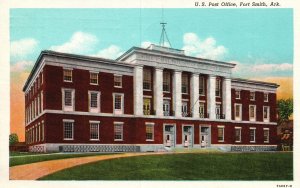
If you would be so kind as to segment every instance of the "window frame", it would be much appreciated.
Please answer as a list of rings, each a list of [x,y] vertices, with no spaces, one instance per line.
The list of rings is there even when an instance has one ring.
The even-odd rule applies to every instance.
[[[249,95],[250,101],[255,101],[255,91],[250,91],[250,97]],[[252,94],[254,95],[251,95]],[[253,98],[252,99],[252,97],[253,97]]]
[[[100,121],[89,121],[90,128],[89,126],[90,130],[90,140],[93,141],[99,141],[100,139]],[[99,138],[92,138],[92,125],[97,125],[97,137]]]
[[[256,105],[249,105],[249,121],[256,121]],[[254,107],[254,115],[253,113],[254,117],[251,117],[251,107]]]
[[[269,102],[269,93],[264,92],[264,102]],[[266,99],[265,97],[266,95]]]
[[[124,137],[124,122],[114,122],[114,141],[123,141]],[[121,138],[116,138],[116,132],[117,134],[116,130],[116,126],[121,126],[120,132],[121,134],[120,133]]]
[[[236,121],[242,121],[242,104],[240,103],[235,103],[234,106],[234,117]],[[236,112],[237,106],[241,106],[240,107],[239,117],[236,116]]]
[[[124,93],[113,93],[113,114],[119,115],[124,114]],[[121,104],[121,109],[117,109],[114,107],[116,107],[115,103],[116,105],[116,96],[121,96],[121,102],[120,106]]]
[[[164,71],[163,72],[163,92],[166,93],[170,93],[171,91],[171,76],[170,72]],[[167,90],[165,90],[165,86],[167,86]]]
[[[264,142],[265,143],[269,143],[270,141],[270,129],[268,128],[263,128],[263,134],[264,140],[263,138]],[[267,136],[267,140],[265,140],[265,131],[269,132],[268,133]]]
[[[235,99],[241,99],[241,90],[235,90]],[[237,94],[238,91],[238,96]]]
[[[249,134],[249,139],[250,143],[255,143],[256,141],[256,127],[250,127]],[[251,131],[254,131],[254,135],[253,136],[254,140],[251,140]]]
[[[99,83],[99,73],[97,72],[90,72],[90,85],[98,85]],[[95,78],[91,78],[93,77],[91,76],[95,74],[96,75],[96,83],[93,83],[92,80],[95,80]]]
[[[97,91],[88,91],[88,98],[89,112],[98,113],[99,113],[101,109],[100,105],[101,105],[100,99],[101,101],[101,92]],[[97,107],[93,107],[91,106],[92,102],[91,104],[92,100],[91,102],[92,98],[92,94],[97,94]]]
[[[270,122],[270,106],[263,106],[263,121],[266,122]],[[265,108],[267,108],[267,116],[269,117],[265,118],[264,114],[265,112]]]
[[[188,89],[189,91],[188,85],[189,81],[189,77],[187,73],[182,73],[181,80],[182,81],[181,86],[181,93],[184,94],[188,94],[189,93]],[[186,90],[184,93],[183,88],[186,88]],[[187,81],[186,82],[186,83],[183,82]]]
[[[234,133],[235,139],[235,143],[241,143],[242,141],[242,127],[235,127],[235,134]],[[237,133],[236,135],[237,132],[236,131],[239,130],[239,138],[237,141]]]
[[[217,141],[220,142],[224,142],[225,140],[225,126],[222,126],[218,125],[217,128]],[[220,141],[219,137],[220,139],[219,134],[219,130],[222,129],[222,138]]]
[[[149,69],[145,68],[144,70],[143,68],[143,90],[146,91],[151,91],[152,89],[152,71]],[[147,84],[149,84],[149,88],[145,88],[146,83]],[[147,77],[147,81],[146,79]]]
[[[146,141],[154,141],[154,132],[155,128],[154,130],[155,123],[151,122],[147,122],[145,123],[145,127],[146,131],[145,129],[146,133]],[[151,127],[151,133],[149,134],[152,134],[152,138],[151,139],[147,138],[147,133],[148,135],[147,129],[148,131],[147,127]]]
[[[221,97],[221,78],[216,78],[215,93],[215,97]],[[218,91],[218,96],[217,94]]]
[[[200,96],[205,96],[205,90],[206,92],[205,87],[205,77],[203,76],[199,76],[199,93]],[[201,85],[200,83],[202,83],[202,85],[203,88],[200,87]],[[201,90],[202,88],[202,92],[200,92]]]
[[[65,68],[63,68],[63,81],[66,82],[71,82],[69,83],[73,82],[73,69]],[[67,73],[64,71],[70,71],[71,75],[64,75]],[[66,80],[66,78],[65,80],[66,76],[70,76],[70,80]]]
[[[122,79],[122,75],[116,74],[114,76],[114,87],[117,88],[122,88],[122,84],[123,80]],[[120,85],[116,85],[116,83],[120,83]]]
[[[76,121],[68,119],[63,119],[63,140],[74,140],[74,122]],[[72,136],[73,137],[69,138],[64,137],[66,136],[65,131],[66,133],[66,127],[65,129],[66,123],[71,123],[72,127],[71,132],[72,130]]]
[[[75,111],[75,89],[69,88],[62,88],[62,110],[65,111]],[[65,91],[71,91],[71,101],[72,105],[68,106],[68,104],[66,107],[65,102]]]

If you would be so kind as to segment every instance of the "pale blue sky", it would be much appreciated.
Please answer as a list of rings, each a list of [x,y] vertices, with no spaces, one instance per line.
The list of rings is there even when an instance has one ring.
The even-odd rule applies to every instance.
[[[164,20],[168,23],[166,29],[173,48],[190,50],[189,56],[210,57],[224,61],[237,62],[240,68],[234,73],[238,76],[250,77],[254,75],[271,76],[292,76],[293,52],[293,9],[164,9]],[[66,45],[72,45],[72,36],[77,33],[77,38],[83,38],[80,45],[87,45],[87,50],[76,49],[70,52],[87,55],[111,53],[107,57],[114,56],[129,49],[133,46],[139,46],[146,41],[158,43],[161,31],[162,9],[11,9],[10,38],[13,44],[11,59],[11,66],[15,65],[21,61],[34,62],[41,50],[48,49],[65,49]],[[116,48],[104,51],[112,45]],[[23,45],[27,50],[20,49]],[[255,69],[249,68],[256,65]]]

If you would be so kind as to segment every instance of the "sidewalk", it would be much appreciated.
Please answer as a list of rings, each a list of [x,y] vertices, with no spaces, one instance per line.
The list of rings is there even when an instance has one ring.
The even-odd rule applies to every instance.
[[[85,157],[81,157],[66,159],[53,160],[21,165],[10,167],[9,171],[10,175],[10,180],[35,180],[58,171],[76,166],[93,162],[112,159],[129,157],[136,156],[150,155],[154,155],[167,154],[164,152],[161,152],[157,153],[128,153],[118,154],[104,155]]]

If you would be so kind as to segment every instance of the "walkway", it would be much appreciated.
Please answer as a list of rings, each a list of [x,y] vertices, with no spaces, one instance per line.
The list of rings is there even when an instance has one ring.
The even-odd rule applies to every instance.
[[[93,162],[112,159],[130,157],[134,156],[151,155],[155,155],[166,154],[166,152],[161,152],[157,153],[156,152],[152,153],[124,153],[120,154],[104,155],[85,157],[81,157],[65,159],[53,160],[34,163],[10,167],[9,171],[10,175],[10,180],[35,180],[47,175],[54,173],[58,171],[76,166]]]

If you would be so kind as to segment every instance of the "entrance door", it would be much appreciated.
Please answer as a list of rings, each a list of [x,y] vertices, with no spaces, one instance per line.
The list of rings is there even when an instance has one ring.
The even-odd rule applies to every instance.
[[[164,136],[164,145],[167,147],[175,147],[175,126],[173,125],[165,125]]]
[[[201,137],[201,146],[202,148],[206,148],[208,145],[208,135],[206,134],[202,134]]]
[[[200,138],[200,144],[201,148],[205,148],[210,146],[210,128],[208,127],[201,127]]]
[[[191,126],[184,126],[183,129],[183,146],[186,147],[193,147],[193,127]]]

